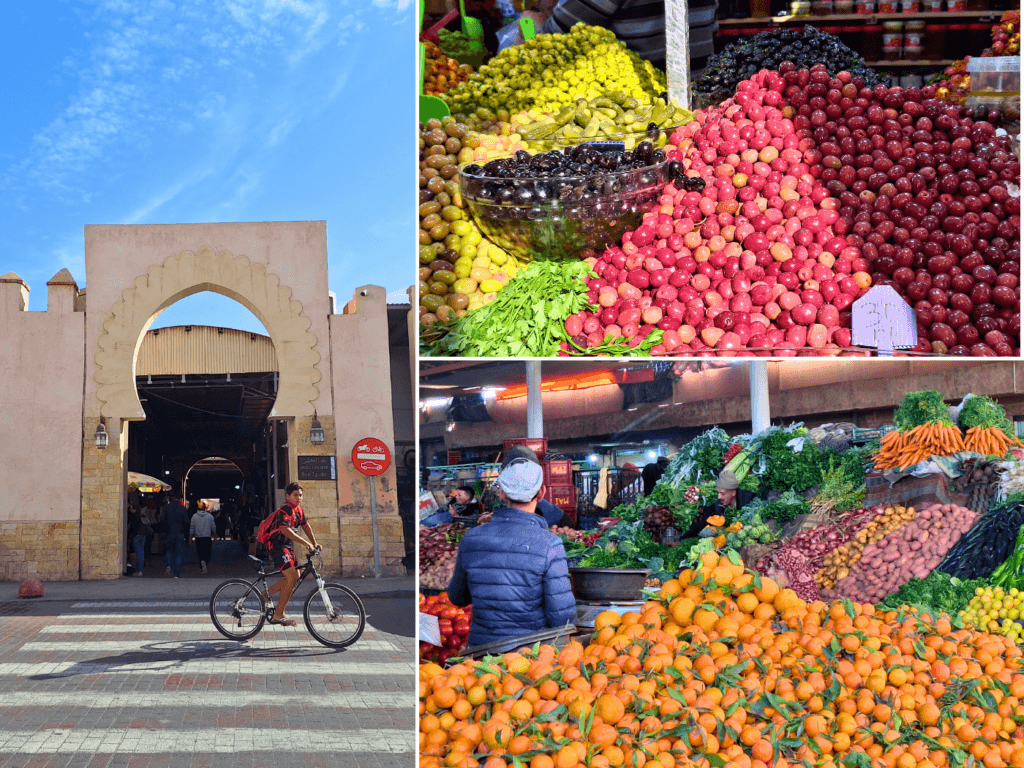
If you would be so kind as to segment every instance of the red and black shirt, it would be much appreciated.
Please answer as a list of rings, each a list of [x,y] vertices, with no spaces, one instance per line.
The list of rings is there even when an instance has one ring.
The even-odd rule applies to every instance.
[[[273,533],[269,536],[270,545],[268,549],[272,550],[292,546],[292,540],[279,531],[283,528],[298,528],[306,525],[307,521],[302,507],[286,503],[275,512],[271,529]]]

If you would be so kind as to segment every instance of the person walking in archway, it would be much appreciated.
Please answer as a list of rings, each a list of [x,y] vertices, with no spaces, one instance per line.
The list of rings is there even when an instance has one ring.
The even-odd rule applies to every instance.
[[[200,565],[200,570],[202,574],[208,573],[207,565],[210,561],[212,550],[212,538],[215,527],[214,517],[206,509],[201,509],[191,518],[189,534],[190,541],[194,540]]]
[[[189,518],[187,510],[181,502],[179,494],[173,493],[169,497],[169,501],[162,509],[166,540],[167,575],[172,575],[176,579],[180,578],[185,544],[185,537],[189,529]]]

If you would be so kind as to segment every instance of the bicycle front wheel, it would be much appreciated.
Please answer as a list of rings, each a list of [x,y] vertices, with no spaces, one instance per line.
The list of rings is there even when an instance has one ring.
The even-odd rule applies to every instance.
[[[304,621],[309,631],[318,642],[333,648],[344,648],[356,642],[362,634],[365,626],[365,610],[359,598],[351,589],[339,584],[329,583],[324,586],[323,590],[317,589],[310,594],[304,603]]]
[[[240,641],[253,637],[260,631],[266,619],[266,605],[262,596],[254,584],[240,579],[233,579],[223,583],[216,588],[210,600],[210,616],[217,630],[227,638]]]

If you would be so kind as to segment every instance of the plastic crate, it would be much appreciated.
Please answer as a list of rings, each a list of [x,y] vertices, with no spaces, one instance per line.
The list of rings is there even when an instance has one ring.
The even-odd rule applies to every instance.
[[[543,497],[555,506],[564,511],[575,513],[576,509],[576,489],[574,485],[547,486]]]
[[[515,439],[508,439],[503,442],[503,450],[507,453],[509,449],[515,446],[523,446],[529,448],[535,452],[539,460],[543,461],[544,456],[547,452],[548,442],[546,438],[519,438]]]
[[[543,462],[544,476],[545,485],[550,486],[572,486],[573,482],[573,469],[571,460],[556,460]]]
[[[968,105],[993,103],[998,104],[1005,99],[1020,95],[1020,57],[972,57],[967,63],[967,69],[970,76],[970,94],[967,101]]]

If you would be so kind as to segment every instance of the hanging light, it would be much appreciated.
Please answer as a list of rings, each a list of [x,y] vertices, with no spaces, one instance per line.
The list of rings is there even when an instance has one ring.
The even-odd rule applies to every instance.
[[[314,445],[322,445],[325,441],[325,434],[322,426],[317,417],[316,411],[314,411],[314,418],[312,422],[310,433],[310,442]]]
[[[105,429],[105,422],[102,416],[100,422],[97,426],[94,437],[96,447],[99,449],[106,449],[108,445],[108,434]]]

